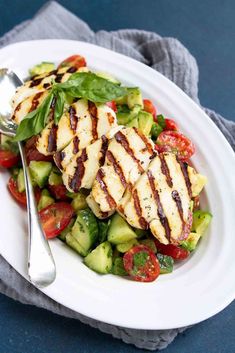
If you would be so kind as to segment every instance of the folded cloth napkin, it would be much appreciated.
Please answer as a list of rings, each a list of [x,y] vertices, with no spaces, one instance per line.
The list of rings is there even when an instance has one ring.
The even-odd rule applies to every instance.
[[[3,36],[0,40],[0,47],[16,42],[34,39],[39,39],[58,38],[85,41],[105,47],[129,56],[150,66],[164,75],[174,82],[183,90],[195,101],[199,104],[198,95],[198,69],[197,64],[194,58],[188,51],[177,39],[171,38],[163,38],[155,33],[137,30],[122,30],[110,32],[102,31],[95,33],[90,29],[88,25],[56,2],[52,1],[43,6],[32,20],[25,21]],[[182,332],[185,328],[169,330],[151,330],[153,331],[128,329],[107,324],[91,319],[73,311],[57,303],[42,293],[23,278],[0,256],[0,291],[8,296],[25,304],[31,304],[51,311],[57,314],[77,319],[115,337],[123,340],[124,342],[133,344],[137,347],[151,350],[162,349],[172,342],[178,333]],[[231,145],[235,150],[235,123],[225,120],[218,114],[206,108],[206,112],[216,124],[223,133]]]

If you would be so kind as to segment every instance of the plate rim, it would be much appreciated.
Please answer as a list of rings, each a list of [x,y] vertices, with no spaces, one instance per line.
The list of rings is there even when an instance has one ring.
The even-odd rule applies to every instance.
[[[228,141],[222,133],[218,128],[202,109],[174,83],[157,71],[138,61],[122,54],[113,51],[96,45],[80,41],[57,39],[43,39],[41,40],[33,40],[14,43],[4,47],[0,49],[0,61],[3,50],[4,51],[18,46],[19,47],[23,45],[29,45],[37,43],[56,43],[61,45],[63,42],[67,42],[85,47],[90,48],[101,49],[105,52],[116,56],[126,60],[133,63],[133,65],[152,71],[164,80],[169,84],[174,86],[174,89],[178,91],[177,94],[181,94],[182,97],[187,100],[190,105],[193,105],[194,109],[201,115],[203,114],[204,117],[210,125],[210,128],[220,134],[220,138],[223,138],[223,143],[227,151],[225,152],[230,153],[230,157],[235,161],[234,152]],[[221,305],[217,305],[217,309],[207,315],[204,315],[204,318],[199,320],[193,321],[193,320],[186,324],[177,325],[178,328],[183,327],[187,325],[191,325],[204,320],[214,315],[223,309],[234,300],[235,292],[235,287],[234,289],[234,293],[229,296],[227,296],[227,300],[221,301]],[[175,326],[163,327],[159,327],[155,328],[151,327],[143,328],[137,324],[136,327],[125,325],[121,323],[114,320],[106,321],[108,320],[103,321],[103,320],[94,316],[89,315],[90,318],[112,324],[124,327],[128,327],[138,329],[147,329],[151,330],[158,329],[168,329],[175,328]],[[50,295],[50,287],[44,289],[39,289],[44,293],[50,297],[68,308],[73,309],[66,304],[64,304],[62,300],[58,300],[55,296]],[[19,271],[11,264],[15,270],[27,280],[29,281],[27,277]],[[85,312],[79,311],[76,311],[80,314],[88,316]]]

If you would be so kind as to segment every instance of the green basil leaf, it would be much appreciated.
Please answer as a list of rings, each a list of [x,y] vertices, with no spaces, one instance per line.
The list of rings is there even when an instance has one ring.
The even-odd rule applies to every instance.
[[[65,93],[62,91],[58,91],[57,95],[56,96],[56,102],[54,110],[54,119],[56,126],[60,120],[61,116],[62,116],[64,111],[65,97]]]
[[[58,84],[58,88],[62,89],[68,94],[73,97],[78,98],[84,98],[89,100],[93,102],[102,103],[117,99],[119,97],[125,96],[127,93],[126,89],[108,80],[98,76],[95,74],[90,72],[86,73],[85,71],[80,73],[75,73],[70,76],[69,80],[62,84]]]
[[[17,129],[16,136],[14,137],[14,141],[22,141],[40,133],[45,126],[46,125],[49,112],[53,97],[54,97],[53,93],[51,92],[45,99],[41,105],[35,110],[31,112],[22,120]]]
[[[157,121],[159,125],[160,125],[162,129],[164,129],[166,125],[164,116],[162,115],[157,115]]]

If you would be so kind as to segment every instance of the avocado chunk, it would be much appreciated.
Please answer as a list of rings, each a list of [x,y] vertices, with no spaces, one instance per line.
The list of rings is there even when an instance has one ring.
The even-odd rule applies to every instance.
[[[117,213],[116,212],[111,219],[110,225],[108,231],[108,241],[113,244],[118,245],[116,244],[121,244],[137,238],[136,234],[125,220]]]
[[[193,212],[193,220],[192,231],[189,235],[185,240],[181,242],[181,246],[187,250],[191,251],[195,250],[196,247],[202,235],[204,234],[210,223],[212,218],[212,215],[208,212],[200,210]]]
[[[195,232],[201,235],[203,235],[208,227],[212,219],[212,215],[208,212],[200,210],[196,210],[198,211],[193,212],[193,219],[192,232]]]
[[[113,76],[108,73],[104,72],[96,72],[95,74],[100,77],[105,79],[115,84],[119,85],[122,83],[119,81]]]
[[[52,163],[44,161],[31,161],[29,165],[29,169],[33,180],[40,188],[43,188],[47,182],[52,169]]]
[[[127,104],[130,109],[134,108],[136,106],[140,106],[142,110],[143,108],[143,101],[141,92],[139,88],[138,87],[134,87],[132,88],[128,88],[127,103]]]
[[[142,132],[144,135],[149,136],[152,128],[153,122],[153,118],[152,114],[149,113],[144,111],[140,111],[138,114],[138,122],[139,128]]]
[[[98,273],[102,274],[106,274],[111,272],[112,268],[112,249],[111,245],[107,240],[99,245],[85,257],[84,262],[86,266]]]
[[[132,239],[134,240],[131,240],[125,243],[119,244],[118,243],[116,247],[117,249],[120,253],[124,253],[131,249],[134,246],[138,244],[138,241],[136,239]]]
[[[60,171],[57,167],[53,166],[53,167],[50,174],[48,179],[48,183],[52,186],[62,185],[63,184],[62,175]]]
[[[75,211],[80,211],[78,210],[86,209],[87,207],[86,196],[81,192],[78,193],[74,195],[76,195],[73,199],[72,203],[71,204]]]
[[[43,74],[44,73],[48,73],[54,70],[55,68],[55,64],[51,62],[43,62],[41,63],[36,65],[29,70],[29,73],[31,77]]]

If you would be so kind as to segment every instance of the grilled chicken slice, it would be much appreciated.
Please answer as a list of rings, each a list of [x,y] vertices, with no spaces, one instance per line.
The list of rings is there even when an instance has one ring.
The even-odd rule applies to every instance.
[[[107,147],[108,139],[104,136],[100,139],[99,139],[85,148],[81,150],[75,155],[73,157],[64,170],[62,176],[64,184],[69,191],[74,192],[79,192],[80,188],[84,188],[91,189],[95,178],[99,168],[104,162],[105,154]]]
[[[65,157],[65,161],[62,163],[64,167],[76,153],[98,139],[105,134],[111,129],[117,125],[115,112],[105,104],[95,104],[85,99],[80,99],[70,106],[68,112],[64,113],[59,122],[57,127],[51,123],[41,132],[37,144],[38,151],[45,155],[49,155],[61,150],[65,149],[62,154],[56,156],[55,160],[59,161],[61,157]],[[54,148],[50,148],[52,144]]]
[[[127,187],[131,188],[131,186],[135,183],[142,173],[147,169],[152,157],[154,156],[154,147],[152,141],[145,136],[136,128],[125,128],[116,133],[110,142],[106,154],[105,165],[99,169],[93,185],[91,194],[96,203],[98,204],[102,212],[108,212],[112,211],[116,208],[124,193]]]
[[[177,160],[177,157],[172,153],[164,153],[155,157],[150,164],[147,171],[140,177],[131,192],[128,192],[118,206],[119,211],[128,222],[132,226],[137,228],[146,229],[150,228],[151,232],[160,242],[165,244],[172,243],[177,243],[182,239],[184,228],[188,221],[190,214],[190,203],[192,196],[192,185],[189,174],[187,165]]]
[[[30,99],[32,100],[34,96],[40,92],[47,90],[51,87],[52,81],[54,81],[58,83],[67,81],[71,74],[75,72],[81,72],[88,71],[88,67],[83,67],[78,69],[73,67],[67,68],[69,67],[64,67],[53,71],[49,73],[45,73],[34,77],[30,80],[26,82],[21,86],[17,90],[12,100],[13,112],[16,108],[18,111],[18,115],[20,122],[25,116],[24,112],[20,113],[21,109],[19,104],[29,97],[33,97]],[[13,114],[14,117],[14,111]]]

